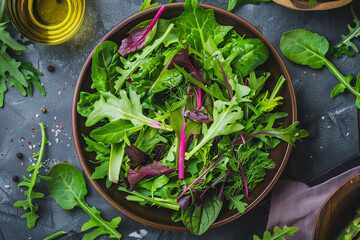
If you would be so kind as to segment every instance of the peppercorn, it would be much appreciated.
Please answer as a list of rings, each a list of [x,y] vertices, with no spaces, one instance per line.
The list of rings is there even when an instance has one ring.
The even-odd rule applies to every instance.
[[[22,159],[23,159],[23,154],[19,152],[16,154],[17,158]]]
[[[11,177],[13,178],[12,179],[14,182],[18,182],[19,181],[19,177],[15,175]]]
[[[41,111],[44,113],[48,112],[47,111],[47,109],[43,107],[42,106]]]
[[[50,72],[54,72],[55,70],[54,66],[49,65],[47,68],[48,71]]]

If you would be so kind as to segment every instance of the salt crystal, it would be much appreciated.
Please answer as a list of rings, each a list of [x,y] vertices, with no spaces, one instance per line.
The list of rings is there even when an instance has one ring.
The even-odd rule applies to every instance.
[[[54,116],[54,120],[58,119],[56,118],[58,117]]]
[[[55,132],[55,130],[53,129],[50,130],[53,132]]]
[[[51,142],[49,141],[48,140],[48,145],[51,146]]]
[[[55,139],[56,143],[57,145],[59,141],[59,139],[58,138]]]
[[[349,131],[347,134],[346,132],[346,136],[349,136],[350,135]]]
[[[324,120],[325,118],[325,116],[322,116],[321,119]]]
[[[5,188],[8,189],[10,188],[10,185],[4,185]]]
[[[37,147],[35,146],[37,145],[33,144],[33,148]]]
[[[133,237],[139,239],[140,239],[147,235],[148,231],[144,229],[143,229],[136,231],[129,234],[129,237]]]
[[[32,150],[32,146],[30,145],[29,144],[29,149]]]
[[[67,147],[71,146],[69,145],[71,144],[67,144]]]
[[[61,93],[61,91],[59,91],[58,94],[59,96]]]
[[[39,116],[39,114],[36,114],[35,117],[38,118]]]

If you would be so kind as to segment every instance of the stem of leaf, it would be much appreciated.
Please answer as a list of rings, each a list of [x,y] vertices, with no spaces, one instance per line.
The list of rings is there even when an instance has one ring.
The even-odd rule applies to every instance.
[[[2,23],[5,13],[5,8],[6,0],[2,0],[1,10],[0,15],[0,23]]]
[[[360,98],[360,93],[356,91],[354,87],[349,84],[351,83],[346,81],[346,77],[341,74],[331,62],[324,57],[322,57],[322,61],[323,60],[325,64],[333,74],[340,82],[346,86],[346,88],[358,98]]]

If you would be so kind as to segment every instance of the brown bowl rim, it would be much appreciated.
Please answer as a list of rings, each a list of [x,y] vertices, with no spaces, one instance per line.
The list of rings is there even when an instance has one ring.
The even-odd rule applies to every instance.
[[[91,63],[93,53],[94,53],[96,46],[102,43],[115,33],[122,27],[142,15],[158,11],[161,6],[157,6],[138,12],[123,20],[110,30],[98,43],[91,52],[86,60],[80,73],[74,93],[72,108],[72,132],[77,154],[82,167],[89,181],[105,200],[109,202],[113,207],[128,217],[138,222],[154,228],[180,232],[188,232],[189,230],[184,226],[182,227],[160,224],[156,222],[143,219],[123,208],[107,195],[96,181],[91,178],[91,172],[87,166],[81,149],[78,131],[77,122],[78,115],[77,112],[77,104],[80,92],[81,85],[84,80],[86,70]],[[256,37],[261,39],[266,45],[280,66],[282,73],[286,79],[291,101],[292,113],[291,118],[291,124],[297,120],[297,109],[295,93],[289,73],[281,57],[269,40],[257,29],[244,19],[232,13],[218,7],[206,4],[201,4],[199,5],[205,9],[213,9],[215,13],[220,13],[232,18],[235,22],[239,22],[252,31]],[[227,218],[220,221],[216,221],[211,227],[212,228],[218,227],[234,220],[249,211],[263,199],[273,187],[279,178],[284,169],[289,158],[292,147],[292,145],[288,144],[287,145],[285,153],[278,170],[269,184],[261,194],[249,205],[244,213],[237,213]],[[167,7],[181,7],[185,4],[181,1],[180,3],[164,4]]]
[[[313,240],[319,239],[319,235],[318,237],[319,231],[317,231],[320,227],[320,216],[323,211],[324,211],[325,207],[332,198],[341,191],[341,189],[345,188],[349,183],[350,182],[354,180],[352,179],[358,178],[360,177],[360,173],[358,173],[354,175],[346,180],[331,193],[324,202],[321,207],[317,215],[314,226],[313,235]]]

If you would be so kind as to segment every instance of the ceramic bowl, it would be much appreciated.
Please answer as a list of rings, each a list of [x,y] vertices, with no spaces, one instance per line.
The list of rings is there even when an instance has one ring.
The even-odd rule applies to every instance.
[[[154,207],[143,207],[134,202],[125,200],[126,193],[117,190],[117,185],[113,184],[111,188],[106,188],[106,180],[92,180],[90,177],[96,166],[88,160],[95,159],[95,155],[85,151],[86,144],[81,134],[88,136],[92,129],[85,127],[85,119],[78,114],[76,110],[76,106],[81,91],[94,92],[91,88],[91,64],[93,51],[89,56],[83,67],[78,80],[74,96],[72,110],[72,121],[73,135],[77,153],[82,166],[86,175],[91,183],[95,188],[111,205],[124,214],[133,219],[146,225],[160,229],[164,229],[174,231],[189,231],[181,222],[175,223],[171,220],[172,211],[167,209]],[[219,8],[210,5],[200,4],[204,9],[213,9],[217,20],[220,24],[233,26],[238,33],[247,37],[259,38],[265,43],[269,50],[270,56],[268,60],[261,68],[272,73],[271,79],[266,87],[272,89],[279,77],[283,74],[287,81],[279,94],[284,97],[284,103],[279,110],[288,113],[288,117],[284,119],[284,126],[288,126],[296,120],[297,115],[295,95],[289,74],[281,58],[275,49],[267,39],[255,28],[243,19],[234,14]],[[249,194],[247,212],[259,203],[272,188],[285,168],[292,147],[286,143],[282,143],[270,152],[272,159],[276,162],[276,167],[268,172],[264,180]],[[107,33],[99,43],[109,39],[119,44],[123,38],[127,36],[128,31],[141,22],[153,18],[159,9],[159,7],[155,7],[139,12],[124,20]],[[235,210],[231,211],[225,206],[221,212],[218,218],[212,227],[217,227],[234,220],[243,215]],[[161,17],[169,19],[179,16],[183,10],[183,3],[175,3],[166,5],[166,9]]]
[[[356,211],[360,206],[360,172],[346,181],[335,190],[327,199],[322,206],[317,216],[314,229],[313,236],[313,240],[332,240],[342,231],[355,215]]]

